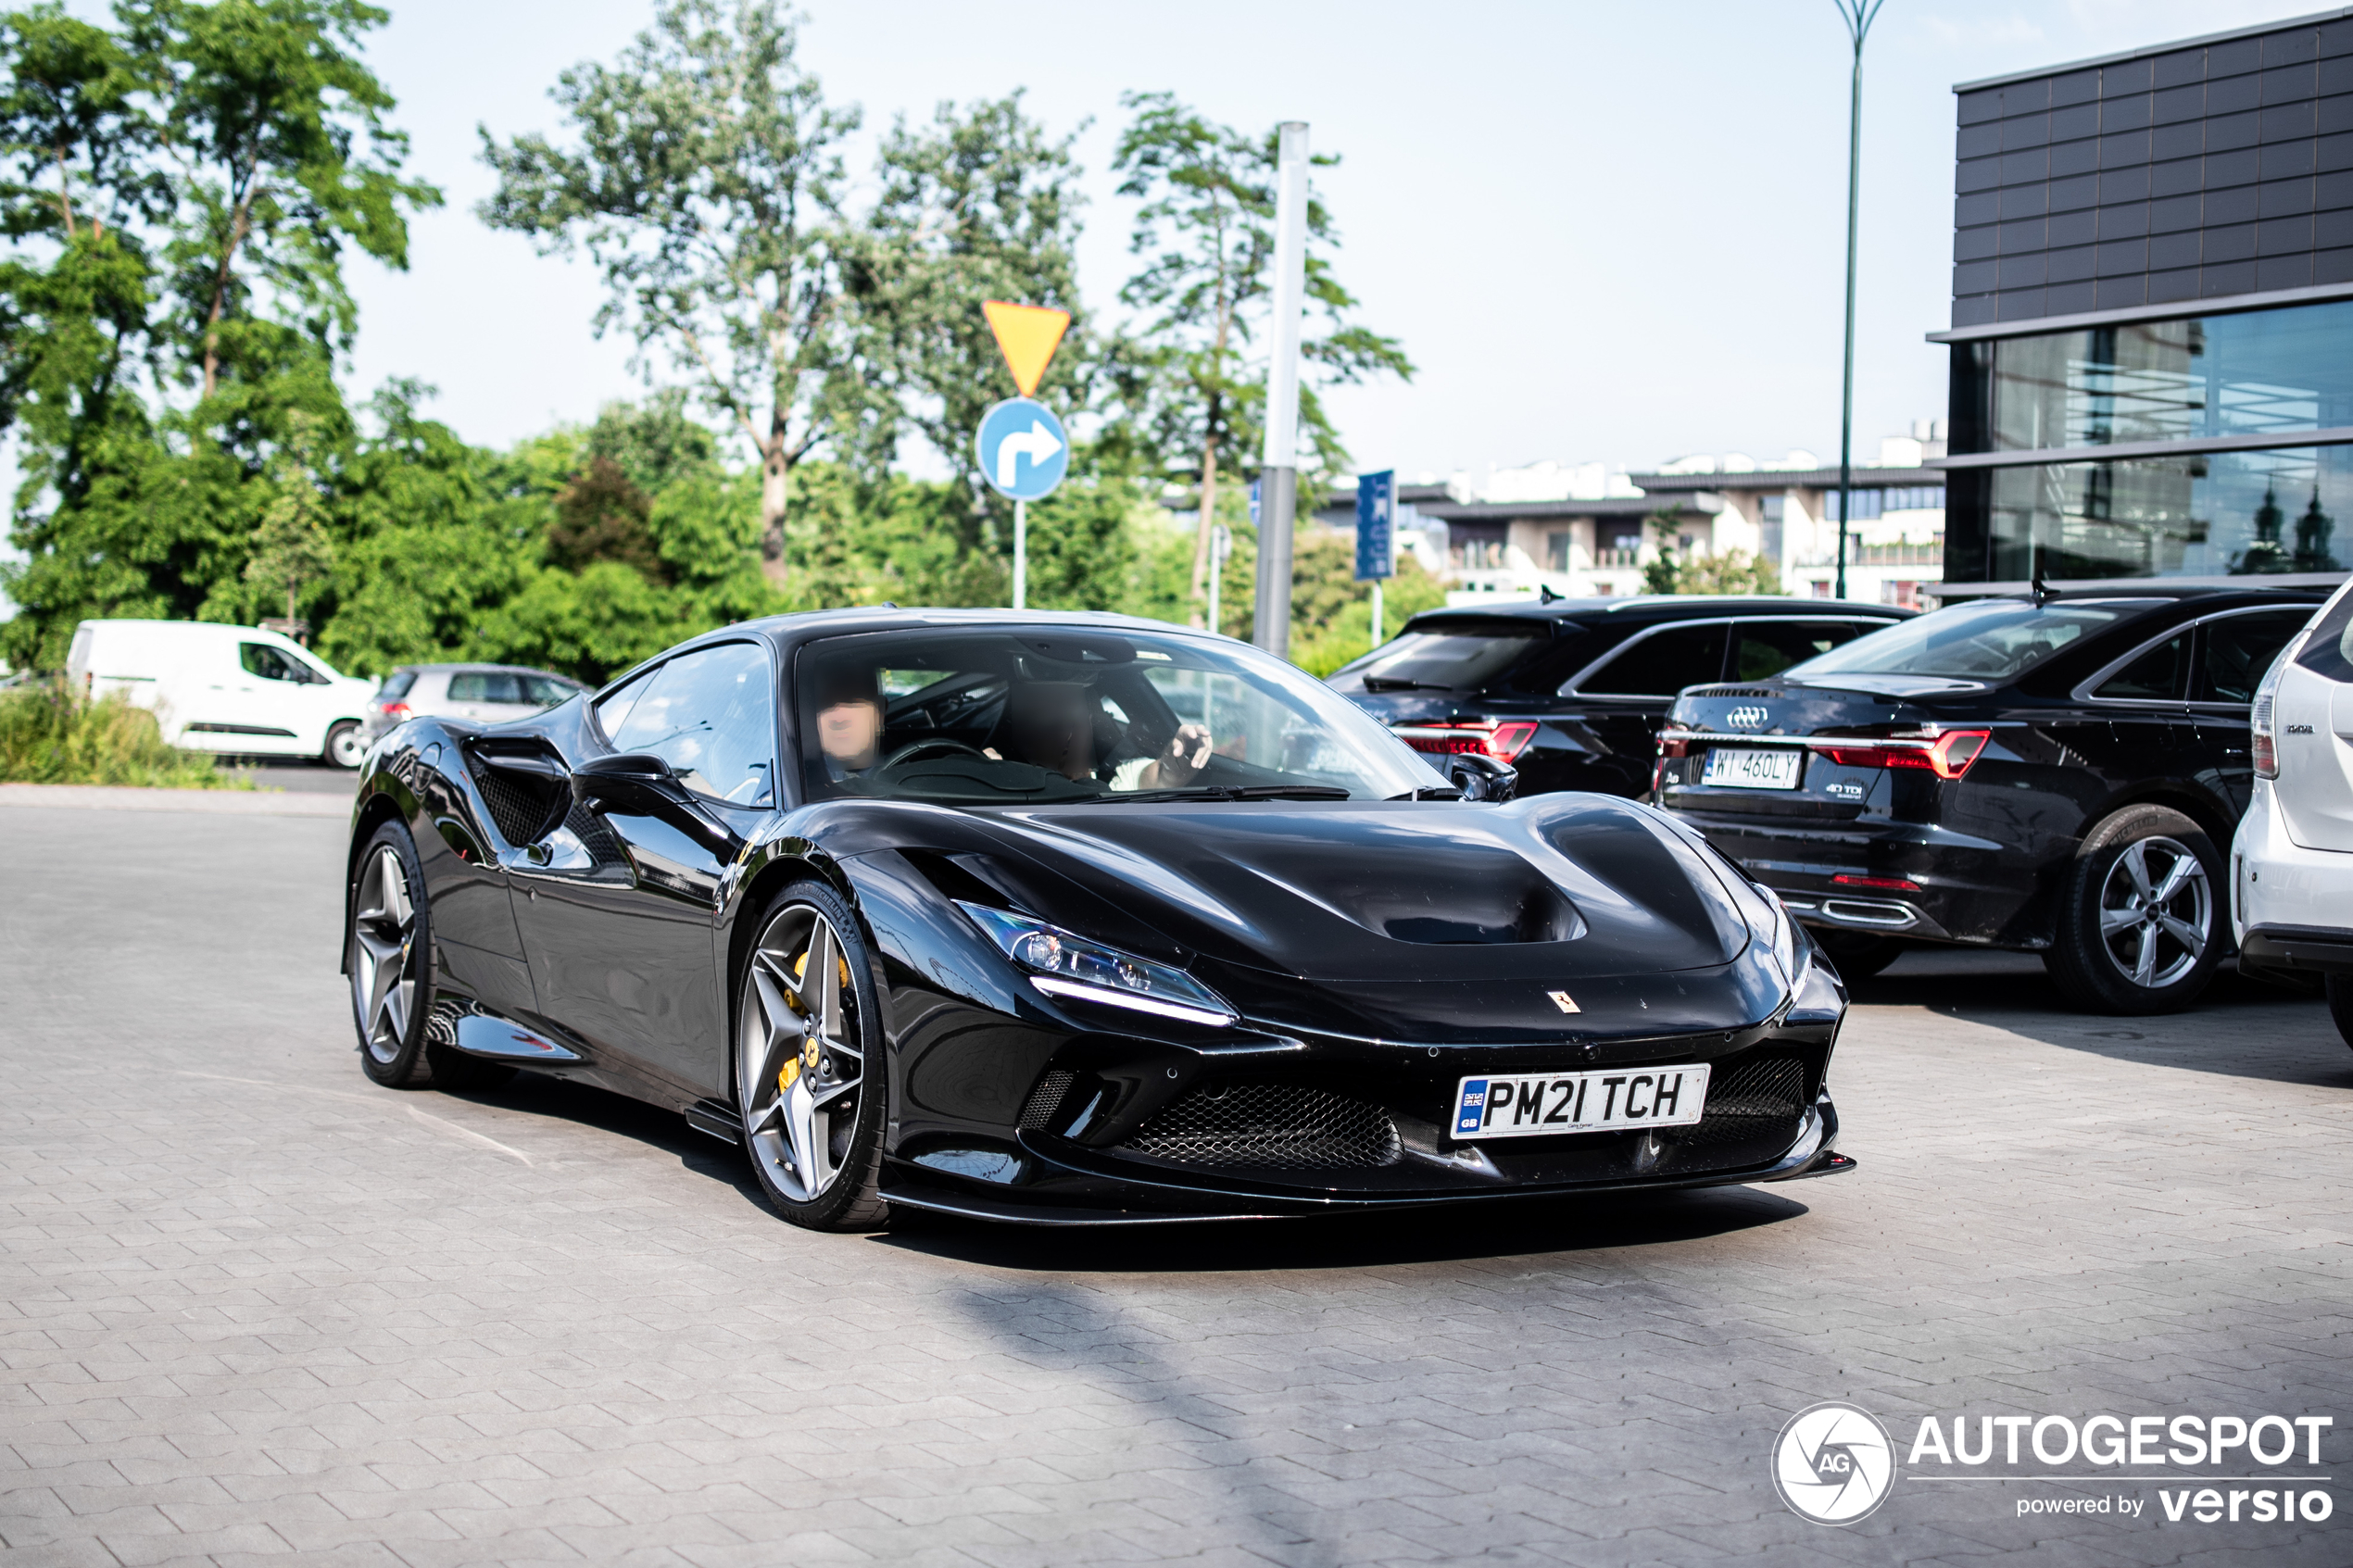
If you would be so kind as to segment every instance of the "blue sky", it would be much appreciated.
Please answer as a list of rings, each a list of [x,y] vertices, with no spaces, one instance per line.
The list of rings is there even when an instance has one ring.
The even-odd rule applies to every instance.
[[[1414,383],[1340,391],[1330,401],[1360,465],[1441,472],[1553,458],[1648,464],[1691,451],[1834,452],[1837,433],[1846,119],[1846,37],[1829,0],[1399,4],[1192,0],[1185,4],[812,0],[803,52],[833,98],[864,106],[867,141],[895,115],[1026,87],[1033,111],[1054,129],[1093,121],[1080,142],[1089,195],[1081,285],[1095,308],[1110,307],[1124,275],[1127,208],[1104,173],[1123,89],[1169,88],[1215,117],[1253,129],[1295,117],[1346,162],[1320,178],[1346,236],[1340,267],[1373,327],[1399,336],[1423,370]],[[414,139],[414,169],[447,189],[449,207],[418,220],[409,273],[358,264],[363,333],[350,382],[360,396],[388,375],[417,375],[441,389],[434,410],[472,440],[502,444],[639,390],[623,343],[590,335],[599,289],[585,264],[539,258],[522,239],[485,232],[471,210],[491,183],[476,157],[478,121],[502,134],[559,124],[546,91],[565,65],[611,56],[650,14],[638,0],[391,0],[393,19],[371,51]],[[1954,82],[2305,13],[2309,6],[2238,0],[1888,0],[1867,56],[1857,446],[1944,408],[1945,353],[1921,338],[1944,324],[1948,298]]]

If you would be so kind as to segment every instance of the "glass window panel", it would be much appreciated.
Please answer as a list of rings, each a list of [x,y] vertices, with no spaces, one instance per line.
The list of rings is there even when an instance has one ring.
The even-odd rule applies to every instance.
[[[1994,580],[2126,577],[2252,575],[2342,571],[2336,523],[2353,506],[2353,447],[2321,447],[2224,453],[1994,470],[1989,479]]]
[[[1295,668],[1221,639],[1019,627],[891,632],[824,638],[797,656],[803,775],[812,798],[861,794],[968,806],[1112,799],[1139,791],[1333,785],[1358,798],[1391,798],[1440,784],[1439,774],[1361,709]]]
[[[1405,632],[1366,657],[1345,667],[1338,674],[1356,677],[1368,690],[1425,688],[1447,690],[1477,690],[1510,669],[1547,641],[1544,633],[1516,629],[1491,632],[1466,628]]]
[[[667,761],[689,789],[719,799],[748,806],[769,804],[774,754],[774,698],[764,650],[751,643],[725,643],[683,655],[665,664],[613,736],[617,751],[653,754]]]
[[[1579,684],[1579,691],[1600,694],[1671,696],[1686,686],[1717,681],[1722,673],[1726,627],[1719,623],[1671,627],[1632,643],[1600,670]]]
[[[2171,700],[2180,697],[2190,634],[2186,630],[2149,650],[2101,685],[2094,695],[2099,698],[2120,700]]]
[[[523,700],[542,708],[551,708],[568,700],[580,689],[572,684],[553,676],[528,674],[517,677],[523,691]]]
[[[2332,303],[2197,319],[2121,324],[1998,341],[1991,345],[1990,450],[2025,450],[2311,430],[2353,425],[2353,302]]]
[[[277,647],[265,644],[241,643],[240,647],[241,665],[247,672],[259,678],[300,684],[308,681],[308,674],[297,662]]]
[[[1736,623],[1729,679],[1743,681],[1763,680],[1855,639],[1857,628],[1850,622],[1822,620],[1740,622]]]
[[[2255,689],[2283,647],[2312,617],[2305,609],[2283,609],[2221,617],[2206,623],[2203,654],[2198,666],[2192,699],[2202,702],[2251,703]]]

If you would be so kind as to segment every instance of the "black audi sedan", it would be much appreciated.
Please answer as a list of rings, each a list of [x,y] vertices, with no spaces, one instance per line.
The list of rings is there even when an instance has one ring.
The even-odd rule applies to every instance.
[[[1412,618],[1395,639],[1333,673],[1328,684],[1394,730],[1410,746],[1431,756],[1486,755],[1517,769],[1521,796],[1576,790],[1640,798],[1652,788],[1656,735],[1678,692],[1699,683],[1759,680],[1913,615],[1909,609],[1844,601],[1765,596],[1642,596],[1527,601],[1482,608],[1428,611]]]
[[[1497,1200],[1537,1195],[1775,1180],[1846,1171],[1826,1080],[1844,992],[1779,903],[1665,812],[1605,797],[1503,799],[1507,769],[1460,758],[1445,775],[1313,677],[1233,640],[1126,618],[883,608],[780,618],[711,632],[547,712],[497,725],[421,717],[371,749],[350,836],[345,948],[360,1067],[384,1087],[480,1085],[521,1066],[640,1097],[743,1148],[770,1202],[810,1228],[869,1228],[899,1206],[1041,1223],[1114,1223]]]
[[[1885,966],[1909,939],[2038,951],[2061,990],[2085,1008],[2129,1014],[2172,1010],[2196,998],[2230,947],[2223,850],[2252,793],[2249,703],[2272,658],[2308,621],[2325,595],[2295,590],[2152,585],[1989,598],[1957,604],[1824,654],[1770,679],[1698,685],[1679,698],[1662,739],[1655,798],[1768,886],[1818,933],[1848,978]]]

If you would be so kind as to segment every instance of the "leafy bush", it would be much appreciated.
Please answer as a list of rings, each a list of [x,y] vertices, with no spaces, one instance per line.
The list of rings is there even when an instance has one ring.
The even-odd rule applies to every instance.
[[[113,694],[93,704],[79,700],[60,684],[0,692],[0,782],[209,788],[250,787],[220,771],[208,755],[181,751],[163,742],[155,716]]]

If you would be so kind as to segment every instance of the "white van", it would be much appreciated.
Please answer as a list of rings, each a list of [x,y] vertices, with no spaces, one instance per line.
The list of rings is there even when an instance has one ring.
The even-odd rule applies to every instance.
[[[165,741],[182,748],[239,755],[315,757],[339,767],[357,768],[366,755],[360,729],[375,683],[342,676],[287,636],[257,628],[166,621],[94,620],[79,623],[67,658],[69,682],[93,700],[119,692],[157,715]]]

